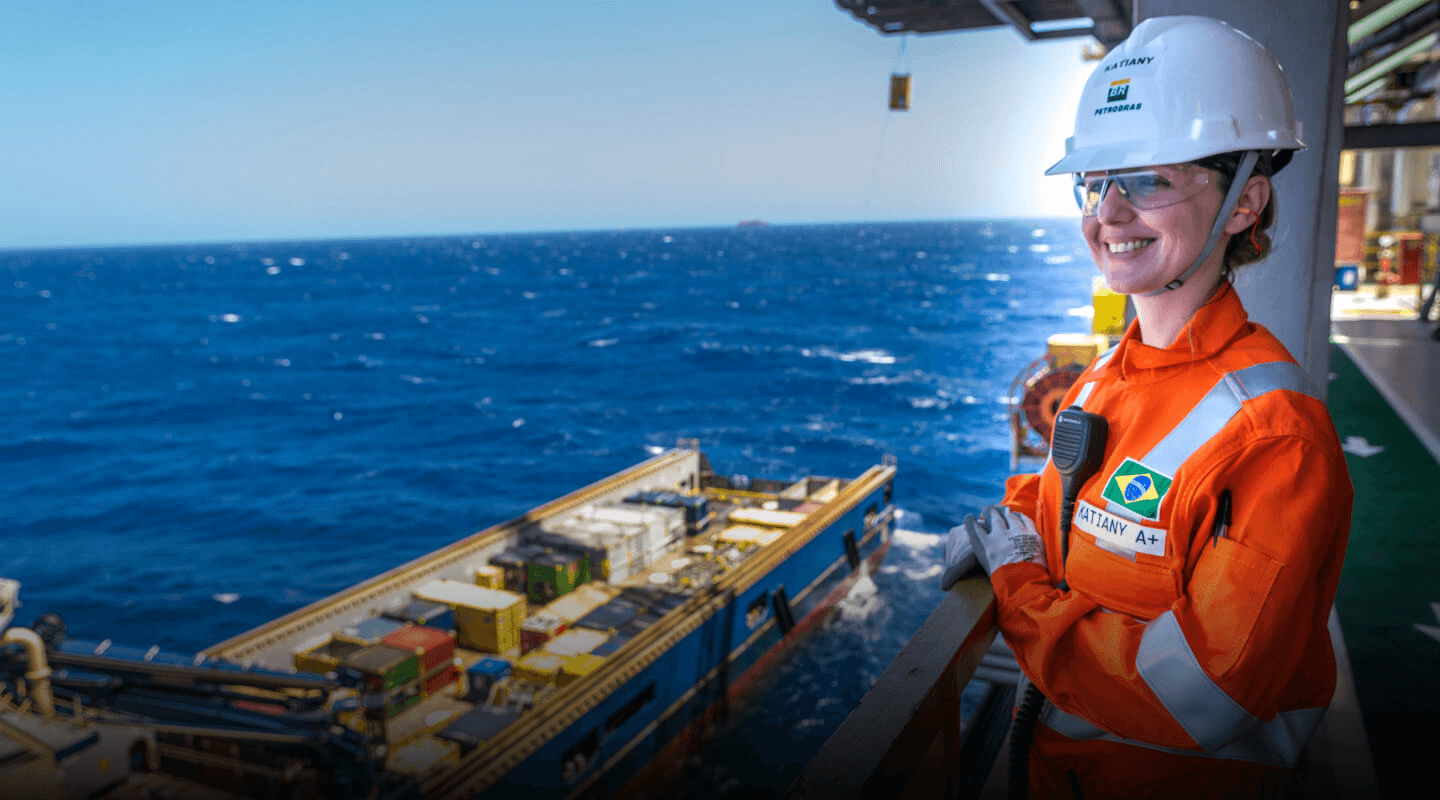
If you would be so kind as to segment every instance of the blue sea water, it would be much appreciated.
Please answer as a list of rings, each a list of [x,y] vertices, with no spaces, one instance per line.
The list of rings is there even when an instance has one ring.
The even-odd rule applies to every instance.
[[[1074,220],[1010,220],[456,236],[406,239],[279,242],[0,252],[0,503],[4,511],[0,574],[23,582],[20,623],[58,611],[76,636],[193,652],[693,438],[721,473],[784,478],[813,474],[851,477],[893,453],[901,532],[876,580],[881,600],[862,615],[839,615],[778,664],[763,703],[734,715],[697,768],[692,794],[784,790],[939,601],[939,533],[998,496],[1010,463],[1004,400],[1016,373],[1041,354],[1050,333],[1086,330],[1091,262]]]

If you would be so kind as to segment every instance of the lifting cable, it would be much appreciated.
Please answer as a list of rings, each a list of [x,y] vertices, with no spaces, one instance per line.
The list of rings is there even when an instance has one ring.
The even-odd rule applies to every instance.
[[[909,94],[910,62],[907,56],[906,47],[910,34],[901,34],[898,53],[891,73],[890,94],[890,102],[884,114],[870,178],[865,195],[862,219],[868,222],[870,218],[870,206],[883,153],[884,142],[892,111],[909,109]],[[896,103],[897,82],[903,81],[903,105],[897,108]]]

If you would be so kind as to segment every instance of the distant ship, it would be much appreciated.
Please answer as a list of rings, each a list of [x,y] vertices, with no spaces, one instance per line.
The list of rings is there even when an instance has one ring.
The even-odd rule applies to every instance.
[[[768,225],[768,222],[761,220],[743,220],[738,223],[738,227],[763,227]]]

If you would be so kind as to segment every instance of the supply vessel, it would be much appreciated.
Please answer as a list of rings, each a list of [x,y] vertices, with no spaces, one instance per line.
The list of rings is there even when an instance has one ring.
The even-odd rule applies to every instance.
[[[894,526],[892,457],[852,478],[751,479],[718,475],[693,441],[197,653],[172,653],[140,643],[77,636],[54,614],[42,614],[27,627],[7,627],[0,653],[0,797],[213,800],[236,798],[580,798],[642,795],[659,791],[711,726],[801,631],[813,625],[884,557]],[[13,620],[20,584],[0,578],[0,629]]]

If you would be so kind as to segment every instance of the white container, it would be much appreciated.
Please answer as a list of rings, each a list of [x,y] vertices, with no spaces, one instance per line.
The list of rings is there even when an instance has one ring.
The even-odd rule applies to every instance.
[[[565,656],[572,656],[590,652],[608,639],[610,635],[604,632],[586,628],[572,628],[542,645],[543,650]]]

